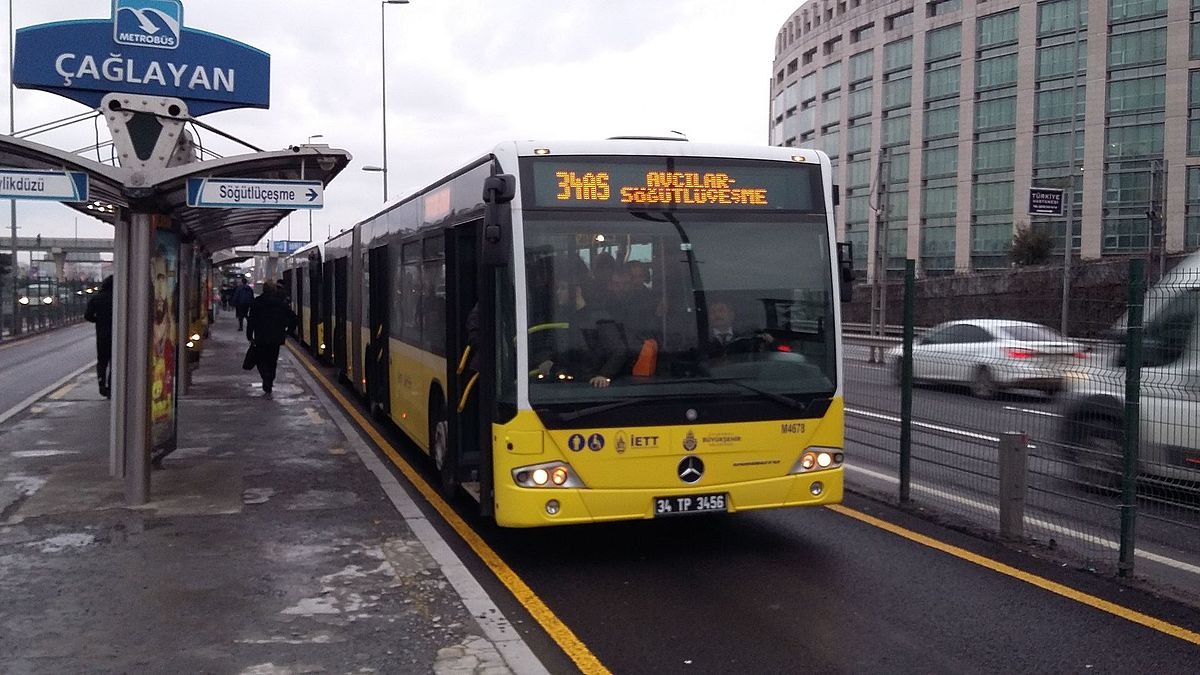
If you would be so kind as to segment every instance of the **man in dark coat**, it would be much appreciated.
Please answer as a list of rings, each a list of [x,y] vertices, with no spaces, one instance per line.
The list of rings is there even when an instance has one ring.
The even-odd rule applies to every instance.
[[[97,355],[97,374],[100,394],[107,398],[111,397],[109,372],[111,361],[112,339],[113,278],[111,274],[103,280],[99,291],[89,299],[84,316],[86,320],[95,324],[95,328]]]
[[[249,341],[254,345],[257,368],[262,378],[264,395],[270,396],[276,372],[279,351],[287,336],[296,327],[297,317],[278,290],[275,281],[269,280],[264,283],[262,294],[253,300],[248,312],[246,334]]]
[[[238,323],[238,331],[243,331],[243,323],[251,306],[255,299],[253,292],[253,288],[249,285],[246,279],[242,278],[239,286],[233,291],[232,302],[234,306]]]

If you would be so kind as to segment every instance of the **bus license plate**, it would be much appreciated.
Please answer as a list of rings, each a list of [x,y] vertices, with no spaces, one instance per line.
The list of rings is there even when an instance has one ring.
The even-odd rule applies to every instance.
[[[655,517],[698,513],[717,512],[724,512],[728,510],[726,493],[718,494],[696,495],[665,497],[654,498]]]

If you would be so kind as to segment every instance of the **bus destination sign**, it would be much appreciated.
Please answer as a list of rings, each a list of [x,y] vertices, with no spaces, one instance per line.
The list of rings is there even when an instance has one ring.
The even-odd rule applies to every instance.
[[[692,160],[676,159],[669,168],[665,158],[631,160],[610,157],[590,159],[574,158],[532,158],[533,189],[532,206],[536,208],[702,208],[819,211],[822,203],[819,164],[765,162],[721,162],[717,160]]]

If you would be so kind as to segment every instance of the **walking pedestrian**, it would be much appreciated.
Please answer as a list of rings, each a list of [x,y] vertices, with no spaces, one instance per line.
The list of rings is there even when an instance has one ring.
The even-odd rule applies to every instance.
[[[106,398],[111,398],[110,373],[112,346],[112,336],[113,278],[110,274],[101,283],[100,290],[89,299],[84,316],[86,320],[95,324],[97,359],[96,369],[100,394]]]
[[[240,284],[233,293],[232,300],[238,322],[238,332],[243,331],[244,321],[254,300],[253,288],[248,283],[244,277],[240,280]]]
[[[297,317],[278,291],[276,283],[272,280],[265,281],[262,292],[253,302],[249,310],[246,334],[254,349],[256,365],[263,382],[263,391],[265,396],[270,397],[276,375],[277,360],[280,348],[284,342],[287,334],[295,328]]]

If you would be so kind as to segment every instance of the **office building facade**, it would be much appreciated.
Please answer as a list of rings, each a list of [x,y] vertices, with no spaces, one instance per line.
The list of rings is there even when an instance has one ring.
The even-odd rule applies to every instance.
[[[1068,218],[1027,214],[1030,186],[1067,188],[1066,202],[1074,205],[1072,251],[1083,258],[1190,250],[1200,246],[1200,0],[810,0],[795,11],[777,35],[771,87],[769,132],[771,144],[822,148],[832,157],[842,198],[839,225],[843,239],[853,242],[860,267],[874,259],[878,239],[889,271],[902,270],[905,257],[915,258],[924,276],[1008,267],[1014,232],[1028,226],[1049,233],[1060,258]]]

